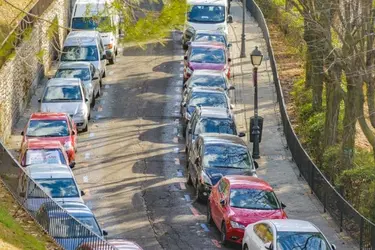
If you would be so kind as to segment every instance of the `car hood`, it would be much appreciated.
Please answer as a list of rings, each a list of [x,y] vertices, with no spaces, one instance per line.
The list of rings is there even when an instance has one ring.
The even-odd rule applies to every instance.
[[[67,238],[69,237],[64,238],[60,237],[54,237],[55,240],[66,250],[74,250],[78,248],[81,244],[88,242],[94,241],[98,242],[98,238],[93,236],[88,236],[90,237],[75,237]]]
[[[69,115],[73,115],[77,113],[78,113],[78,111],[83,109],[84,107],[82,102],[62,102],[60,103],[55,102],[51,103],[42,103],[41,106],[41,112],[49,112],[68,113]]]
[[[247,224],[255,223],[261,220],[268,219],[283,219],[283,213],[282,209],[272,210],[260,210],[246,209],[230,207],[229,216],[231,220],[239,223],[245,226],[249,225]]]
[[[210,70],[224,70],[226,65],[224,64],[206,63],[197,63],[189,62],[189,67],[193,70],[205,69]]]
[[[27,137],[26,135],[26,140],[39,139],[37,140],[44,141],[59,141],[63,146],[66,142],[70,141],[70,137],[69,136],[55,137]]]
[[[249,169],[243,169],[231,168],[227,168],[221,167],[223,168],[212,167],[208,167],[210,168],[204,168],[204,171],[210,179],[212,183],[212,185],[214,185],[223,177],[221,176],[230,175],[246,175],[251,176],[252,174],[251,170]]]
[[[187,25],[193,28],[195,29],[193,30],[218,30],[220,26],[221,27],[222,27],[224,32],[227,34],[228,32],[228,26],[226,22],[224,21],[225,22],[217,23],[207,23],[191,22],[187,22]]]
[[[40,206],[46,202],[50,201],[50,199],[48,198],[30,198],[28,197],[26,201],[26,208],[31,212],[35,212],[39,210]]]

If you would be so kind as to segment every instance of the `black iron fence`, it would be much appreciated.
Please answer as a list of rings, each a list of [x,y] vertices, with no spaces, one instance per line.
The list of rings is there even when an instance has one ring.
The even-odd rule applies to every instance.
[[[313,162],[302,146],[298,138],[293,129],[287,113],[284,99],[277,71],[277,65],[274,56],[268,28],[263,14],[258,5],[252,0],[246,0],[247,8],[258,23],[263,33],[266,43],[269,57],[269,61],[272,69],[277,95],[283,126],[283,131],[287,140],[288,146],[292,154],[293,158],[299,169],[301,174],[308,183],[312,191],[321,202],[324,208],[324,212],[328,211],[333,218],[337,223],[341,231],[344,230],[350,235],[357,244],[360,249],[375,249],[375,224],[370,221],[363,216],[346,201],[335,188],[326,178]]]
[[[16,200],[31,216],[55,241],[58,245],[67,250],[92,250],[96,249],[105,250],[116,250],[106,242],[104,236],[96,233],[73,217],[63,208],[57,203],[42,189],[40,185],[33,180],[11,155],[11,154],[0,141],[0,180],[4,183],[6,187]]]

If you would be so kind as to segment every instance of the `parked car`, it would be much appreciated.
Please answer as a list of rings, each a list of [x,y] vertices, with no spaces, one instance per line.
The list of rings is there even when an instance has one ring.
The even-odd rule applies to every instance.
[[[60,112],[69,114],[72,118],[76,125],[78,129],[84,132],[88,131],[88,122],[91,113],[89,100],[85,92],[84,87],[80,79],[76,78],[53,78],[48,81],[44,90],[42,96],[38,101],[40,102],[40,112]]]
[[[93,213],[85,204],[78,202],[65,202],[65,201],[58,204],[51,202],[44,203],[39,209],[36,214],[36,219],[42,227],[46,229],[51,236],[62,246],[67,250],[76,250],[81,243],[96,239],[100,237],[104,238],[108,233],[104,230],[102,230]]]
[[[193,186],[197,191],[198,199],[204,201],[208,198],[212,188],[224,175],[241,175],[256,176],[256,171],[258,165],[252,158],[246,143],[239,136],[224,134],[200,134],[190,149],[188,157],[187,183]]]
[[[235,88],[234,86],[229,83],[228,79],[223,71],[211,70],[195,70],[192,74],[190,78],[184,83],[182,96],[185,98],[187,94],[192,88],[197,87],[202,87],[221,88],[226,91],[229,96],[229,90],[234,90]]]
[[[187,49],[189,45],[193,42],[211,42],[220,43],[224,44],[227,49],[229,49],[232,45],[228,40],[227,35],[221,30],[196,30],[190,41],[188,41],[184,47],[184,49]]]
[[[261,250],[265,249],[282,250],[298,249],[315,250],[335,250],[336,246],[329,243],[327,239],[319,229],[319,228],[310,222],[301,220],[287,219],[283,220],[279,219],[273,220],[264,220],[251,224],[246,227],[242,244],[242,250]]]
[[[25,168],[25,172],[21,172],[18,185],[18,192],[19,196],[24,198],[25,202],[25,206],[29,211],[34,212],[38,210],[42,204],[51,200],[50,197],[56,202],[69,202],[71,201],[84,203],[81,196],[85,194],[79,188],[72,172],[69,166],[60,164],[34,164]],[[34,183],[36,182],[41,188],[41,189]]]
[[[229,176],[225,176],[213,187],[208,200],[207,213],[207,223],[216,225],[221,233],[221,241],[224,245],[228,241],[241,244],[244,234],[245,227],[249,224],[265,219],[286,219],[287,215],[284,211],[285,205],[278,200],[271,186],[265,181],[255,177],[249,176],[244,176],[233,175]]]
[[[139,245],[134,242],[122,239],[110,239],[105,242],[87,242],[80,245],[76,250],[106,250],[108,249],[108,245],[112,246],[114,249],[119,250],[142,250],[142,249]]]
[[[237,131],[234,114],[229,110],[225,108],[211,107],[198,107],[193,113],[190,121],[188,122],[185,136],[186,140],[186,153],[188,154],[189,149],[199,134],[206,133],[206,134],[211,133],[229,134],[236,135],[240,137],[244,137],[246,135],[243,132],[239,133]]]
[[[186,96],[186,98],[182,101],[181,106],[181,113],[183,117],[183,133],[185,133],[186,126],[190,119],[192,114],[196,108],[200,106],[203,107],[219,107],[228,109],[232,109],[229,98],[223,89],[219,88],[196,87],[191,89]]]
[[[79,78],[85,87],[86,95],[88,97],[91,107],[95,107],[95,98],[100,97],[102,82],[99,72],[95,70],[95,68],[93,64],[86,62],[69,62],[60,64],[55,74],[54,78]]]
[[[65,41],[63,46],[63,50],[60,59],[61,62],[88,62],[92,63],[99,72],[103,79],[106,75],[106,70],[107,58],[103,41],[98,31],[71,31]]]
[[[21,166],[26,167],[33,164],[58,164],[69,165],[72,169],[75,165],[75,161],[69,161],[69,158],[64,148],[59,141],[44,140],[41,138],[39,139],[32,139],[25,142],[22,146],[20,151],[19,162]]]
[[[64,113],[33,113],[30,118],[24,129],[21,133],[23,136],[21,147],[30,139],[41,139],[44,141],[59,141],[64,148],[68,155],[69,163],[75,161],[75,154],[77,147],[77,130],[76,126],[74,122],[70,117],[70,116]]]
[[[231,74],[230,67],[231,58],[229,58],[228,51],[223,43],[210,43],[196,42],[191,44],[184,57],[184,68],[183,79],[185,83],[190,77],[195,70],[203,69],[210,70],[217,70],[224,71],[229,79]]]
[[[118,53],[119,26],[120,18],[113,7],[111,9],[114,0],[77,0],[74,5],[72,13],[71,28],[74,30],[97,30],[99,31],[104,44],[108,60],[110,64],[114,64]]]

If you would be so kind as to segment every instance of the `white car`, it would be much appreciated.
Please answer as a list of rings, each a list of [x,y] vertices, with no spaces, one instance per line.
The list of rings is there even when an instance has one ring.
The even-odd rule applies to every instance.
[[[273,220],[264,220],[251,224],[246,227],[242,244],[242,249],[245,250],[293,250],[335,250],[336,246],[328,242],[328,241],[321,231],[313,224],[307,221],[290,219],[277,219]]]
[[[78,202],[83,203],[82,195],[84,195],[84,192],[80,191],[70,167],[62,164],[34,164],[25,168],[25,172],[22,171],[20,177],[19,176],[18,191],[19,195],[25,199],[25,205],[28,210],[32,212],[36,212],[42,204],[51,200],[45,193],[46,193],[57,202]],[[32,179],[39,184],[39,188],[32,180]]]

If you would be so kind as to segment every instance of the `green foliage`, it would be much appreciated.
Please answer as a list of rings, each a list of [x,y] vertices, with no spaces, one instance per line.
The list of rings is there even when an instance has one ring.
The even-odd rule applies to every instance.
[[[43,58],[46,53],[46,50],[44,49],[42,49],[35,54],[35,55],[37,59],[40,64],[43,64]]]
[[[48,26],[47,32],[47,36],[49,40],[55,39],[54,38],[55,36],[58,32],[59,27],[59,23],[57,17],[57,15],[53,20],[49,27]]]

